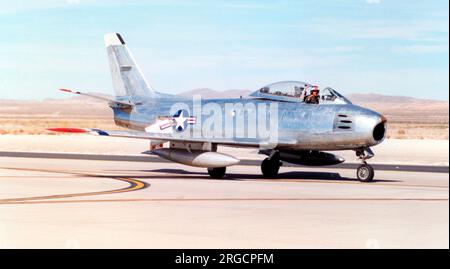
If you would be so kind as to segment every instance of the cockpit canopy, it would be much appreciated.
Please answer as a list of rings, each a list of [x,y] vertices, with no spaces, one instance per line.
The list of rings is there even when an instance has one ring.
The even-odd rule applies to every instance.
[[[314,86],[307,83],[296,81],[285,81],[283,82],[279,82],[268,85],[260,89],[259,92],[263,94],[267,94],[281,96],[296,97],[300,97],[304,90],[308,88],[312,88]]]
[[[299,102],[304,102],[314,89],[319,90],[319,95],[318,97],[321,104],[333,103],[334,104],[340,104],[351,103],[350,101],[340,94],[335,90],[329,87],[322,90],[317,86],[307,83],[299,81],[283,81],[270,84],[252,93],[250,96],[263,99],[282,101]]]

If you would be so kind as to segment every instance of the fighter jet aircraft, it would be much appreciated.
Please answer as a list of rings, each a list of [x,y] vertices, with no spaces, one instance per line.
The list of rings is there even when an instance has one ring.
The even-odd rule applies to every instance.
[[[261,170],[264,177],[273,178],[277,176],[282,162],[311,166],[321,166],[338,164],[344,162],[343,158],[324,151],[353,150],[361,163],[357,171],[357,178],[363,182],[371,182],[374,177],[374,169],[365,161],[374,156],[370,147],[379,144],[384,140],[386,132],[386,118],[378,113],[355,105],[335,90],[329,87],[323,89],[308,83],[297,81],[287,81],[270,84],[252,93],[249,98],[225,99],[212,99],[204,100],[197,96],[190,98],[184,98],[155,91],[146,80],[121,35],[116,33],[105,34],[105,44],[109,60],[115,97],[108,97],[65,89],[61,90],[104,100],[112,109],[116,125],[129,129],[129,131],[111,131],[95,129],[55,128],[48,130],[62,132],[87,133],[102,136],[149,139],[150,149],[144,153],[157,155],[168,160],[187,165],[206,168],[212,179],[225,177],[226,167],[239,163],[239,158],[218,152],[218,146],[245,147],[255,148],[268,157],[262,161]]]

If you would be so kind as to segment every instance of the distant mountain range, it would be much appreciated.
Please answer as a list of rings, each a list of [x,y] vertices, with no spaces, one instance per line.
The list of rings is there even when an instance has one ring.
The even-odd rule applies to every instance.
[[[369,93],[362,94],[358,93],[359,94],[350,94],[346,97],[355,103],[385,103],[383,104],[390,103],[400,104],[411,103],[449,103],[445,101],[427,99],[423,99],[405,96],[386,95]]]
[[[363,106],[378,111],[386,116],[392,122],[449,123],[449,101],[429,100],[403,96],[392,96],[368,93],[370,94],[350,94],[346,97],[351,100],[354,104]],[[78,96],[74,96],[66,99],[46,99],[41,101],[25,100],[0,100],[0,117],[37,117],[46,118],[62,117],[75,118],[79,117],[84,118],[94,118],[96,117],[111,118],[111,111],[107,105],[102,101],[86,97]],[[203,99],[224,98],[232,98],[247,97],[252,92],[248,90],[236,90],[218,91],[206,88],[190,90],[177,95],[188,97],[195,95],[201,95]]]
[[[195,95],[199,95],[203,97],[202,98],[206,99],[225,98],[233,98],[248,97],[248,95],[253,91],[245,90],[232,90],[220,91],[214,90],[207,88],[202,88],[198,89],[195,89],[188,91],[183,92],[178,94],[179,96],[190,97]]]
[[[378,111],[388,117],[391,121],[398,122],[406,122],[439,123],[448,123],[449,119],[449,101],[422,99],[404,96],[393,96],[370,93],[359,93],[355,94],[349,94],[345,96],[356,105],[359,105]],[[245,90],[238,90],[218,91],[205,88],[200,89],[196,89],[180,93],[179,95],[182,96],[189,97],[195,95],[201,95],[203,99],[226,98],[232,98],[247,97],[253,91]]]
[[[416,103],[430,102],[437,103],[449,103],[446,101],[433,100],[425,99],[421,99],[412,97],[402,96],[394,96],[378,94],[370,93],[357,93],[345,95],[348,99],[355,103]],[[253,92],[249,90],[233,90],[219,91],[207,88],[200,88],[187,91],[180,93],[177,95],[188,97],[196,95],[201,95],[204,99],[227,98],[232,98],[247,97]]]

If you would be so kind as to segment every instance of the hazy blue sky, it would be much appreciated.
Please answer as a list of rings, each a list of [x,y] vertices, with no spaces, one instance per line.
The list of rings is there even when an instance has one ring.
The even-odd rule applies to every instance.
[[[0,97],[9,99],[58,97],[65,96],[57,91],[60,86],[82,90],[113,93],[103,39],[104,32],[121,32],[152,86],[159,91],[174,93],[196,88],[229,89],[255,89],[272,82],[282,80],[300,80],[323,86],[332,86],[344,93],[369,92],[396,95],[406,95],[448,100],[449,78],[449,0],[432,1],[366,0],[306,1],[195,1],[185,0],[151,1],[78,0],[8,1],[0,0]]]

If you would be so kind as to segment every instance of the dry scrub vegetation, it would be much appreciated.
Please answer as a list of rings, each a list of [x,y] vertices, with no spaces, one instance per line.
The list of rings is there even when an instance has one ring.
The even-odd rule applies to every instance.
[[[83,128],[95,128],[111,130],[120,130],[121,128],[116,126],[112,118],[112,111],[105,103],[83,98],[70,98],[72,99],[56,100],[32,101],[16,101],[0,100],[0,134],[27,134],[31,135],[48,134],[56,134],[45,130],[48,128],[62,127]]]
[[[115,125],[112,119],[105,118],[103,119],[91,119],[87,118],[81,119],[72,118],[70,119],[56,119],[58,118],[50,119],[43,118],[23,119],[13,119],[2,117],[0,117],[0,134],[13,134],[17,135],[24,134],[30,135],[49,134],[56,134],[56,133],[45,131],[49,128],[60,127],[83,128],[96,128],[108,130],[121,130],[121,128]]]
[[[403,139],[430,139],[449,140],[449,127],[448,123],[446,124],[433,123],[429,124],[401,123],[392,123],[392,122],[388,124],[388,131],[387,136],[388,138]]]
[[[108,130],[121,130],[122,128],[116,126],[112,118],[112,112],[105,103],[83,98],[72,98],[61,100],[27,101],[16,101],[0,100],[0,134],[25,134],[29,135],[54,134],[46,131],[47,128],[58,127],[89,128],[96,128]],[[448,102],[439,102],[435,101],[423,103],[416,100],[404,103],[374,102],[358,102],[357,104],[374,109],[384,114],[388,119],[388,138],[405,139],[449,139],[449,110]]]

